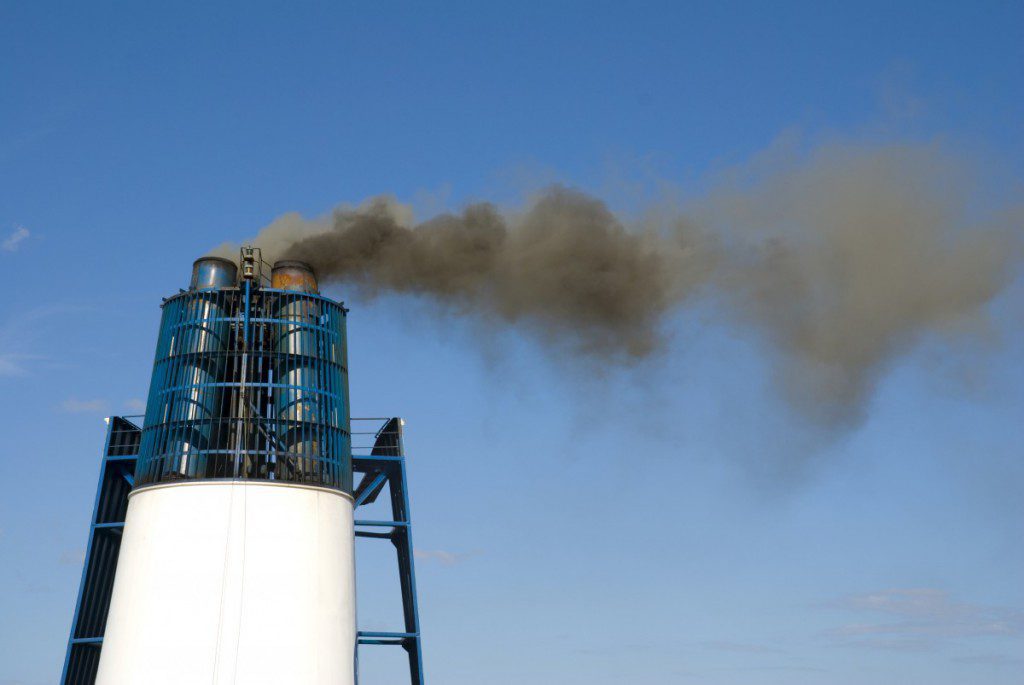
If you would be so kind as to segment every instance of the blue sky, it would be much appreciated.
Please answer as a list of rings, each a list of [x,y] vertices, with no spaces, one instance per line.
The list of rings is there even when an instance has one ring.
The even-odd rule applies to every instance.
[[[967,151],[1011,187],[1024,173],[1023,11],[1019,3],[485,3],[239,4],[2,3],[0,7],[0,258],[8,294],[0,302],[0,413],[7,438],[0,460],[7,481],[0,507],[0,684],[52,684],[59,673],[77,585],[106,414],[137,413],[148,384],[161,298],[186,285],[192,259],[224,240],[241,240],[286,210],[318,215],[338,204],[388,192],[426,212],[487,198],[509,203],[553,179],[600,195],[624,212],[668,184],[685,192],[712,171],[750,158],[788,130],[808,135],[944,142]],[[405,415],[428,678],[435,683],[699,683],[713,685],[1011,684],[1024,678],[1024,548],[1021,543],[1024,427],[1020,278],[991,303],[992,332],[982,351],[923,340],[888,369],[860,426],[825,438],[784,408],[771,384],[771,353],[698,307],[672,318],[670,351],[647,365],[595,375],[552,357],[514,330],[483,337],[466,321],[436,317],[414,300],[391,298],[351,305],[350,360],[354,415]],[[398,616],[382,552],[360,546],[360,622],[367,629],[388,629]],[[396,682],[400,654],[365,650],[364,682]]]

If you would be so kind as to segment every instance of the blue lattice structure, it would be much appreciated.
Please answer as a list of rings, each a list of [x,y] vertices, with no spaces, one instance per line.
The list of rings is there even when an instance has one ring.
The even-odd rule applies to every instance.
[[[94,683],[102,644],[129,494],[134,484],[142,433],[140,415],[110,417],[100,463],[100,474],[89,532],[87,550],[60,683],[64,685],[90,685]],[[392,516],[390,520],[355,520],[357,537],[391,542],[396,551],[404,620],[401,630],[393,632],[358,632],[358,645],[386,645],[402,647],[408,654],[411,685],[424,685],[421,639],[417,601],[409,499],[402,434],[402,421],[398,418],[384,419],[354,419],[355,423],[368,424],[373,446],[352,456],[352,469],[361,477],[353,492],[357,508],[374,502],[386,489],[390,497]]]
[[[188,290],[165,300],[140,450],[137,487],[172,481],[204,479],[248,479],[293,482],[323,486],[351,493],[352,479],[345,336],[345,309],[338,303],[315,293],[252,287],[248,280],[243,286]]]
[[[140,417],[113,417],[108,420],[106,438],[102,453],[99,478],[94,503],[81,579],[67,647],[61,679],[62,685],[91,685],[95,680],[110,603],[122,532],[128,505],[128,496],[134,484],[134,476],[141,434]]]
[[[355,507],[373,503],[386,486],[389,491],[392,515],[391,520],[381,521],[355,519],[356,537],[391,541],[396,549],[402,598],[404,626],[403,632],[377,632],[359,631],[358,645],[391,645],[403,647],[408,655],[412,685],[422,685],[424,681],[420,631],[413,556],[413,547],[402,431],[403,422],[398,418],[390,418],[377,433],[371,455],[353,458],[353,469],[363,477],[354,491]]]

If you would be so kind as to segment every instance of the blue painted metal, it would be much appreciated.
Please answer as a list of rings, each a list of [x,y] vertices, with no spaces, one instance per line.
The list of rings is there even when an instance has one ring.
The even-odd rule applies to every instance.
[[[120,470],[120,474],[128,484],[130,487],[134,487],[134,474],[129,472],[122,467]]]
[[[123,527],[128,495],[137,460],[141,429],[125,417],[111,417],[102,457],[87,551],[61,678],[61,685],[93,685],[109,606],[109,594],[102,591],[112,584],[119,546],[113,548]],[[364,482],[356,491],[363,500],[356,503],[357,508],[370,498],[370,493],[386,485],[391,497],[393,521],[356,520],[357,537],[389,540],[395,546],[399,568],[405,630],[401,632],[360,631],[357,636],[356,665],[358,670],[358,646],[363,645],[401,646],[408,653],[411,685],[423,685],[424,679],[408,493],[400,419],[389,419],[378,432],[371,455],[352,457],[353,471],[363,474]],[[96,551],[99,544],[107,544],[106,557],[101,567],[96,564]],[[359,527],[390,529],[386,532],[359,530]]]
[[[371,501],[377,495],[369,496],[384,484],[388,484],[393,520],[355,520],[356,537],[389,540],[396,549],[403,609],[404,632],[381,632],[359,631],[357,641],[358,645],[384,645],[401,646],[407,653],[412,685],[424,685],[422,647],[416,590],[411,524],[401,419],[391,418],[378,432],[370,457],[353,456],[353,471],[363,474],[362,482],[355,489],[358,498]],[[389,532],[366,531],[359,528],[390,528]]]
[[[82,573],[60,681],[63,685],[90,685],[94,682],[102,637],[105,627],[124,518],[139,444],[140,428],[131,419],[136,417],[111,417],[108,422],[104,446],[101,456],[100,470]]]
[[[92,638],[75,638],[71,640],[72,644],[101,644],[103,639],[102,637],[94,637]]]
[[[93,513],[91,519],[85,558],[83,562],[83,566],[73,619],[66,650],[66,654],[61,677],[61,684],[68,683],[68,675],[72,653],[72,647],[76,642],[75,634],[81,611],[81,606],[92,549],[92,543],[94,535],[100,496],[104,483],[105,469],[112,425],[108,419],[104,448],[101,454],[101,468],[94,501]]]
[[[302,482],[351,492],[352,480],[344,306],[314,293],[256,287],[248,279],[239,286],[184,291],[164,301],[135,486],[200,479],[246,479]]]
[[[387,527],[397,528],[399,527],[408,526],[409,524],[405,522],[391,521],[365,520],[357,520],[354,522],[356,526]]]
[[[387,474],[381,472],[371,481],[366,488],[359,492],[355,499],[355,506],[357,507],[370,502],[374,500],[381,489],[387,480]]]

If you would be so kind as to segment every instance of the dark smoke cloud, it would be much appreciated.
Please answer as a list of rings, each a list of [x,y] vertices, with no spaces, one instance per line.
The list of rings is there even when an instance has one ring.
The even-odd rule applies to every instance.
[[[444,215],[418,225],[404,225],[391,201],[376,199],[360,209],[335,212],[328,231],[299,238],[280,254],[311,263],[323,279],[358,284],[366,292],[388,291],[426,294],[468,313],[531,327],[550,338],[570,339],[575,346],[600,355],[645,356],[659,346],[659,326],[664,316],[701,278],[683,279],[684,275],[711,272],[689,262],[688,251],[698,240],[681,229],[669,237],[650,231],[629,231],[599,200],[560,187],[544,192],[520,217],[506,220],[492,204],[475,204],[456,215]]]
[[[603,357],[628,361],[642,358],[664,346],[664,321],[670,312],[703,293],[744,328],[766,338],[779,354],[778,375],[786,396],[795,407],[829,426],[857,420],[885,367],[922,337],[984,316],[985,306],[1009,280],[1019,257],[1020,214],[984,226],[971,219],[972,181],[965,165],[937,147],[925,145],[829,146],[799,156],[775,152],[726,174],[707,193],[667,220],[623,223],[597,198],[556,186],[540,194],[522,211],[511,214],[485,202],[417,224],[408,208],[389,198],[376,198],[359,207],[339,209],[330,217],[308,221],[292,213],[279,218],[254,239],[270,258],[293,258],[311,262],[322,280],[355,285],[364,296],[386,291],[426,296],[459,313],[530,328],[548,342]]]

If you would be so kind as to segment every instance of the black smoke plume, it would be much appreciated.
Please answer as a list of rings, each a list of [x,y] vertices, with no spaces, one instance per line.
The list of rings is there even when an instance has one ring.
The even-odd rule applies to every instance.
[[[627,222],[615,216],[600,199],[561,187],[549,188],[515,213],[484,202],[416,224],[409,208],[383,196],[311,221],[294,214],[281,216],[254,239],[269,258],[296,258],[312,264],[322,281],[349,284],[366,296],[385,291],[423,295],[461,314],[528,328],[545,341],[615,361],[637,361],[665,347],[665,317],[702,295],[743,328],[767,339],[777,351],[779,382],[791,404],[828,425],[857,419],[878,379],[892,361],[927,333],[940,333],[984,318],[986,306],[1008,282],[1019,259],[1020,211],[1005,209],[980,222],[971,210],[977,188],[967,164],[935,145],[826,145],[803,155],[772,154],[730,172],[668,219]]]

